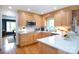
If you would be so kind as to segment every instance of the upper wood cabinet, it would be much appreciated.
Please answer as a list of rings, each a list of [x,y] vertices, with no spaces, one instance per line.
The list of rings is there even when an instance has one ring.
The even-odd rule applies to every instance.
[[[74,10],[72,11],[73,21],[75,19],[77,22],[78,27],[79,25],[79,10]]]
[[[18,12],[18,16],[19,20],[18,21],[19,25],[18,23],[19,27],[22,27],[26,25],[26,20],[25,22],[26,18],[26,14],[23,12]]]
[[[19,18],[18,24],[19,23],[18,25],[21,27],[26,26],[27,21],[30,20],[35,20],[36,21],[36,25],[37,27],[41,27],[44,26],[43,17],[40,15],[32,13],[21,11],[18,12]]]
[[[70,10],[64,10],[62,17],[62,26],[71,26],[72,15],[72,11]]]
[[[25,16],[26,16],[26,20],[33,20],[33,14],[31,13],[26,13]]]
[[[18,22],[20,27],[26,26],[27,21],[30,20],[35,20],[33,18],[33,14],[31,13],[19,11],[18,13],[19,17],[19,21]]]
[[[62,19],[60,14],[58,13],[57,12],[54,16],[54,22],[55,26],[61,26],[61,19]]]
[[[72,15],[72,11],[70,10],[62,10],[58,12],[54,15],[55,21],[55,26],[71,26]]]
[[[54,15],[55,20],[54,24],[55,22],[55,26],[71,26],[72,15],[72,11],[70,10],[62,10],[58,12]]]
[[[41,27],[45,25],[44,24],[42,16],[38,15],[33,15],[33,16],[36,21],[36,25],[37,27]]]

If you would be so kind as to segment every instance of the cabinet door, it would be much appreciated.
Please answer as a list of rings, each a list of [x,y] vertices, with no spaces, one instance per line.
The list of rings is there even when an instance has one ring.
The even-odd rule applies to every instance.
[[[21,27],[26,26],[26,20],[25,22],[26,18],[26,14],[21,12],[18,12],[19,18],[18,24],[19,23],[18,25]]]
[[[45,44],[39,42],[39,53],[42,54],[57,54],[58,51],[56,51],[58,50]]]
[[[34,32],[34,42],[37,42],[37,39],[43,38],[40,36],[42,35],[40,31],[40,33],[36,32],[35,34]]]
[[[44,23],[42,19],[43,19],[43,17],[39,15],[35,15],[33,16],[36,21],[36,25],[37,27],[41,27],[44,26]]]
[[[28,20],[32,20],[33,18],[33,17],[32,13],[26,13],[26,19]]]
[[[42,32],[41,32],[40,33],[39,32],[37,36],[39,40],[41,37],[42,39]]]
[[[55,26],[61,26],[61,14],[60,13],[56,13],[54,16],[55,21],[54,22]]]
[[[62,25],[63,26],[71,26],[72,14],[73,13],[69,10],[64,10],[62,17],[62,23],[61,21]]]
[[[27,44],[27,40],[26,35],[22,34],[23,35],[19,35],[19,45],[22,46],[26,45]]]
[[[70,26],[71,24],[72,14],[71,10],[62,10],[58,12],[54,15],[55,21],[55,26]]]
[[[51,36],[50,35],[50,33],[48,32],[42,32],[42,38],[45,37]]]
[[[30,44],[34,43],[34,34],[33,33],[29,33],[28,35],[28,39],[27,40],[28,44]]]

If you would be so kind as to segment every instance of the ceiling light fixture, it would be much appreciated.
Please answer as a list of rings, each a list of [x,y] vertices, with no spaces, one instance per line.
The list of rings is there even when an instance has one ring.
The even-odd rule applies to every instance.
[[[44,14],[44,12],[41,12],[41,14]]]
[[[30,7],[29,9],[28,7],[27,11],[31,11]]]
[[[10,6],[7,8],[12,9],[12,7]]]
[[[58,8],[56,7],[52,8],[55,10]]]

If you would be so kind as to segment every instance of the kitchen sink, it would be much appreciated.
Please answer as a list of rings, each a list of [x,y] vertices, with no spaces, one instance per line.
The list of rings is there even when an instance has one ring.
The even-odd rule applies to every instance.
[[[57,33],[51,33],[50,36],[56,35],[60,35]]]

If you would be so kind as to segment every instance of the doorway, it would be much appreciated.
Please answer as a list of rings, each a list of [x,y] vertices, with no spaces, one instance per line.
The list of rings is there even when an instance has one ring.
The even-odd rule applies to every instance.
[[[16,37],[15,39],[16,35],[16,21],[11,19],[2,19],[2,36],[3,38],[7,38],[9,44],[10,43],[16,42]]]

